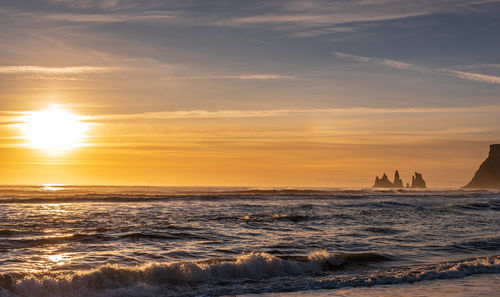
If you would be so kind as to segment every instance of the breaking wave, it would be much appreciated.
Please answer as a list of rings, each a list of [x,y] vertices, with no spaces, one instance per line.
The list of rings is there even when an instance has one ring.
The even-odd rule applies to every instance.
[[[235,294],[290,291],[307,289],[338,288],[349,286],[368,286],[380,284],[391,284],[448,278],[458,278],[474,274],[491,273],[500,273],[500,256],[488,257],[431,265],[401,267],[363,272],[349,273],[350,269],[342,269],[347,265],[390,260],[386,256],[368,253],[345,255],[332,255],[323,250],[319,250],[302,257],[284,259],[265,253],[248,253],[232,259],[213,259],[195,262],[191,261],[168,263],[153,263],[145,266],[135,267],[104,266],[92,271],[76,273],[53,273],[28,275],[20,273],[0,275],[0,297],[42,297],[54,296],[61,297],[100,296],[215,296]]]

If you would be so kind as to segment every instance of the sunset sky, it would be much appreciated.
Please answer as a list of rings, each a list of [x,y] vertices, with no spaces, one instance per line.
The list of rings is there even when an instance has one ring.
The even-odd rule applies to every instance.
[[[414,171],[422,172],[429,187],[458,187],[466,184],[488,152],[490,143],[500,143],[500,0],[427,0],[417,1],[395,0],[306,1],[190,0],[37,0],[30,1],[2,0],[0,9],[0,184],[170,185],[285,186],[372,186],[375,176],[387,172],[391,177],[398,168],[405,183]],[[52,106],[73,113],[86,125],[85,137],[77,147],[54,152],[38,149],[30,144],[23,127],[27,116]]]

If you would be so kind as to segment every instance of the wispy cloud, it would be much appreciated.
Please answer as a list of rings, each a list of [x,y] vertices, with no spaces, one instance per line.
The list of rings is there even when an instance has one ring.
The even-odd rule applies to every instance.
[[[476,112],[500,112],[500,106],[478,106],[474,107],[421,107],[399,108],[373,108],[369,107],[349,108],[306,109],[282,109],[260,110],[221,110],[217,111],[199,110],[174,111],[151,112],[128,114],[119,114],[95,116],[91,119],[98,121],[129,120],[158,120],[181,119],[195,119],[244,118],[267,117],[277,117],[310,114],[337,114],[352,115],[375,114],[402,114],[435,113],[453,113]]]
[[[338,58],[354,61],[361,62],[369,62],[383,65],[394,68],[408,70],[412,70],[422,72],[427,72],[428,70],[426,68],[411,64],[395,60],[379,58],[371,57],[366,57],[353,55],[340,52],[334,52],[334,55]]]
[[[258,110],[218,110],[214,111],[204,110],[191,110],[171,111],[149,112],[122,114],[117,114],[97,115],[91,116],[87,115],[82,117],[85,121],[92,122],[128,121],[135,120],[164,120],[187,119],[212,119],[235,118],[254,118],[277,117],[312,115],[332,115],[359,116],[373,114],[394,114],[447,113],[465,113],[476,112],[483,113],[500,112],[500,106],[472,106],[468,107],[419,107],[397,108],[381,108],[365,107],[343,108],[307,109],[280,109]],[[18,111],[0,110],[0,126],[5,125],[12,125],[21,122],[24,117],[33,111]]]
[[[349,31],[354,31],[363,26],[363,23],[392,20],[418,16],[429,13],[429,9],[416,6],[410,8],[396,9],[384,5],[364,5],[365,0],[357,0],[341,3],[337,2],[327,3],[323,1],[310,1],[317,4],[307,6],[307,10],[299,10],[301,6],[294,1],[285,4],[281,1],[270,1],[263,5],[271,11],[267,13],[259,13],[258,9],[248,9],[243,16],[235,10],[227,10],[228,6],[223,6],[217,3],[211,4],[215,8],[208,13],[204,12],[206,8],[195,2],[179,6],[157,2],[153,5],[144,3],[127,1],[111,0],[96,1],[92,0],[50,0],[56,7],[49,12],[37,11],[18,12],[14,10],[4,11],[6,16],[14,17],[18,19],[54,22],[98,24],[113,23],[166,23],[189,26],[245,27],[264,26],[269,29],[290,31],[291,35],[298,37],[307,37]],[[67,6],[63,11],[56,6]],[[349,29],[344,28],[349,25]]]
[[[361,0],[339,1],[312,0],[306,1],[295,0],[285,1],[271,1],[267,2],[271,11],[264,13],[255,13],[236,17],[226,16],[221,17],[213,22],[215,25],[243,27],[258,26],[278,30],[291,31],[293,36],[302,37],[308,37],[336,33],[346,33],[342,26],[349,26],[350,31],[361,29],[367,24],[412,18],[437,13],[462,13],[468,10],[478,10],[480,5],[498,2],[497,0],[472,1],[460,0],[432,1],[381,0]]]
[[[89,8],[100,8],[105,9],[114,8],[121,4],[119,0],[50,0],[51,3],[65,5],[74,8],[88,9]]]
[[[197,76],[177,76],[167,77],[163,80],[220,80],[218,79],[227,80],[304,80],[304,78],[297,76],[291,75],[269,74],[240,74],[236,75],[219,75]]]
[[[434,1],[417,1],[395,0],[374,1],[369,0],[333,1],[316,0],[302,1],[290,1],[270,0],[260,2],[253,7],[249,6],[241,11],[218,1],[209,4],[213,9],[207,10],[205,1],[189,1],[184,4],[166,1],[80,0],[49,0],[54,6],[50,13],[36,12],[25,13],[24,16],[57,21],[99,23],[126,22],[165,22],[180,23],[186,25],[209,25],[234,27],[265,26],[270,29],[285,30],[291,31],[292,35],[305,37],[346,31],[341,26],[349,26],[352,31],[364,24],[369,23],[402,19],[420,16],[440,12],[459,12],[492,2],[497,0],[472,1],[460,0]],[[72,10],[68,13],[68,9],[60,10],[57,6],[63,5]],[[265,12],[259,8],[266,8]]]
[[[455,77],[466,80],[494,84],[500,84],[500,76],[487,75],[478,73],[459,71],[450,69],[440,68],[436,69],[423,67],[416,65],[395,60],[380,58],[372,57],[368,57],[353,55],[340,52],[334,52],[334,56],[341,59],[359,62],[365,62],[378,64],[393,68],[400,69],[416,71],[421,72],[426,72],[445,73],[450,74]]]
[[[329,13],[307,14],[268,14],[226,19],[216,23],[220,25],[232,25],[234,26],[268,24],[296,24],[307,27],[311,27],[333,25],[358,22],[365,22],[391,20],[417,16],[424,14],[424,12],[382,14],[370,12],[364,13]]]
[[[0,75],[8,75],[26,77],[36,79],[47,79],[70,80],[74,80],[83,79],[89,75],[94,74],[111,72],[116,70],[118,68],[108,67],[84,66],[53,67],[37,66],[31,66],[22,65],[18,66],[0,66]]]
[[[93,14],[85,13],[52,13],[48,14],[44,13],[33,14],[37,17],[44,19],[55,21],[61,21],[73,23],[105,23],[134,22],[170,22],[177,18],[175,15],[166,13],[156,12],[144,12],[140,13],[99,13]]]
[[[455,70],[443,69],[439,69],[439,71],[445,72],[450,74],[456,77],[467,80],[495,84],[500,84],[500,77],[498,76],[488,75],[476,73],[460,71]]]
[[[57,74],[64,73],[62,74],[75,73],[89,73],[108,72],[112,69],[104,67],[84,66],[55,67],[33,66],[0,66],[0,74],[20,74],[30,73],[53,74]]]

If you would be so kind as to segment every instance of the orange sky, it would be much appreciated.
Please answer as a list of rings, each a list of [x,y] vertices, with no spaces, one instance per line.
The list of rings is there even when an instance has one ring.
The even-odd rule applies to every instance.
[[[2,169],[0,177],[5,184],[45,184],[52,183],[75,184],[156,185],[327,186],[370,186],[375,175],[385,172],[392,176],[394,170],[399,169],[404,181],[410,181],[413,171],[422,172],[429,185],[435,187],[456,187],[465,184],[488,151],[488,128],[495,126],[499,108],[462,109],[458,108],[413,109],[350,108],[344,109],[293,109],[244,111],[232,110],[210,112],[206,111],[187,111],[92,115],[68,106],[67,110],[86,115],[91,126],[83,146],[66,151],[52,153],[27,146],[21,130],[16,125],[19,115],[3,115],[1,156]],[[453,129],[441,127],[444,121]]]
[[[186,185],[297,186],[372,186],[375,176],[387,172],[392,179],[394,170],[399,169],[404,182],[410,181],[413,171],[421,172],[430,187],[458,187],[466,184],[488,152],[490,143],[500,143],[500,77],[499,6],[496,0],[472,1],[461,0],[428,2],[392,0],[388,1],[288,1],[266,0],[203,1],[48,0],[44,1],[8,1],[0,3],[0,150],[0,184]],[[85,116],[90,128],[82,146],[67,151],[49,153],[30,146],[19,126],[20,116],[48,108],[54,104],[77,115]]]

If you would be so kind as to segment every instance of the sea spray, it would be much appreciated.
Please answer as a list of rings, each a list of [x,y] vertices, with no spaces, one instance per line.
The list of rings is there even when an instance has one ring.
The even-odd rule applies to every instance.
[[[228,281],[239,279],[267,279],[280,276],[290,276],[317,272],[343,264],[344,260],[321,250],[310,253],[307,261],[295,261],[283,260],[275,256],[265,253],[246,253],[234,259],[228,259],[224,261],[210,261],[194,262],[186,261],[170,263],[154,263],[138,267],[121,267],[114,265],[107,265],[92,271],[74,274],[68,273],[50,273],[46,275],[17,275],[17,279],[2,274],[1,279],[7,279],[1,283],[2,296],[88,296],[95,293],[99,294],[103,291],[123,289],[135,286],[154,287],[160,287],[211,282],[223,280]]]
[[[353,273],[349,271],[338,271],[325,273],[318,276],[318,272],[325,271],[325,267],[330,268],[336,264],[341,265],[346,262],[323,251],[314,251],[308,257],[309,261],[295,261],[283,260],[266,253],[248,253],[227,262],[203,263],[192,262],[156,263],[138,267],[105,266],[92,271],[73,274],[66,273],[58,274],[50,273],[46,275],[18,275],[16,281],[13,276],[9,282],[6,275],[2,275],[0,297],[58,297],[109,296],[187,296],[204,295],[204,290],[214,296],[237,293],[280,291],[292,291],[308,289],[335,288],[351,286],[367,286],[385,284],[410,283],[423,280],[454,278],[487,273],[500,273],[500,256],[481,258],[457,262],[428,265],[369,270],[363,273]],[[252,280],[256,285],[249,291],[243,280]],[[188,287],[191,291],[183,291]]]

